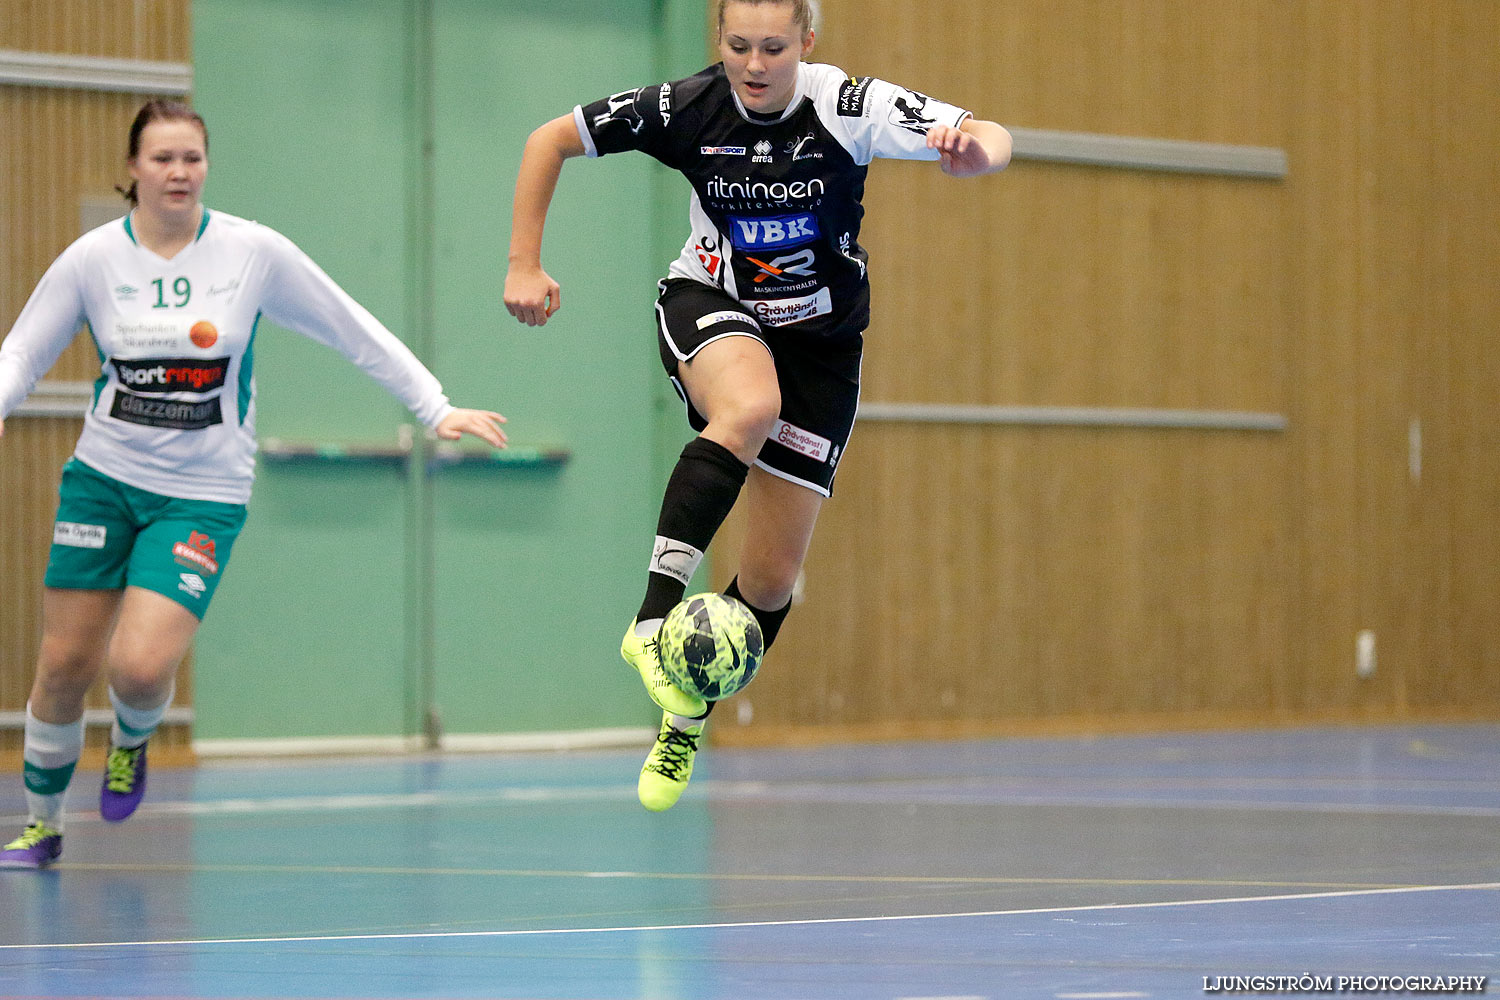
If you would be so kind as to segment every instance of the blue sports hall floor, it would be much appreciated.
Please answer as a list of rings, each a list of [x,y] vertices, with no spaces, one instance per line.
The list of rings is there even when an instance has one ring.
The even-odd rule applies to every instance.
[[[44,872],[0,872],[0,996],[32,998],[518,998],[556,1000],[959,1000],[1195,997],[1270,991],[1412,995],[1421,984],[1500,987],[1500,725],[1451,725],[763,749],[706,749],[686,798],[668,814],[647,814],[634,799],[641,750],[207,763],[195,769],[153,772],[146,805],[128,823],[107,827],[96,815],[97,776],[75,779],[62,862]],[[25,808],[18,774],[0,790],[0,823],[19,831]]]

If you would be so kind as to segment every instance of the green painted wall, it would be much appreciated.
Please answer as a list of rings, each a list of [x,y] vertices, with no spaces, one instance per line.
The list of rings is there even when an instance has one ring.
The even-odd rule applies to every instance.
[[[572,461],[552,469],[449,468],[423,488],[400,467],[262,462],[249,523],[197,646],[195,698],[200,739],[418,733],[428,695],[448,732],[518,732],[654,724],[653,711],[617,655],[618,639],[639,597],[664,472],[687,433],[655,357],[651,306],[655,281],[680,244],[685,186],[644,156],[568,163],[549,222],[544,263],[563,286],[564,310],[540,331],[514,323],[501,301],[514,173],[529,130],[581,101],[700,68],[703,6],[674,0],[559,0],[545,5],[499,0],[195,0],[195,98],[211,132],[210,207],[255,218],[287,234],[424,357],[456,403],[504,411],[513,444],[567,447]],[[341,358],[294,334],[263,325],[257,346],[260,437],[393,443],[406,412]],[[420,141],[424,128],[434,142],[425,159]]]

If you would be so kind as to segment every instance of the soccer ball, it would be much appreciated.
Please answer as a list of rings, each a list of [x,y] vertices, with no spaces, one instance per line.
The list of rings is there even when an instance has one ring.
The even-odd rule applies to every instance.
[[[675,685],[687,692],[694,693],[709,701],[719,700],[735,693],[749,683],[757,671],[764,652],[763,634],[750,608],[739,600],[717,593],[703,593],[686,598],[668,613],[658,634],[658,649],[662,668]]]

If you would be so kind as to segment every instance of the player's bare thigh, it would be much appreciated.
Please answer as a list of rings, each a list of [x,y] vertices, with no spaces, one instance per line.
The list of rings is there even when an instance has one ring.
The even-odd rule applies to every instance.
[[[781,401],[774,361],[763,343],[750,336],[729,336],[707,343],[690,359],[679,364],[678,378],[695,407],[709,422],[702,435],[725,447],[749,466],[774,425],[780,410]]]

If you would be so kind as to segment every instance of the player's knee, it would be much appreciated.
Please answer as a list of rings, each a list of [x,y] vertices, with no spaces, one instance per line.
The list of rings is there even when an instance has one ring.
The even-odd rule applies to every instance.
[[[739,589],[745,600],[753,606],[765,611],[773,611],[785,607],[790,600],[801,568],[799,561],[791,558],[778,559],[773,555],[764,555],[752,563],[741,565],[739,572]]]
[[[147,706],[157,704],[173,684],[177,663],[172,661],[159,650],[148,645],[116,642],[111,648],[109,658],[109,684],[128,705]]]
[[[727,446],[748,463],[773,431],[780,409],[779,393],[747,395],[720,407],[711,421],[718,429]]]
[[[70,703],[82,698],[98,673],[101,659],[97,651],[64,641],[44,639],[38,659],[37,670],[33,685],[33,696],[52,702],[57,701]]]
[[[737,426],[746,438],[763,440],[769,436],[773,429],[779,413],[781,401],[778,393],[767,393],[753,395],[742,400],[734,411],[734,418]]]

